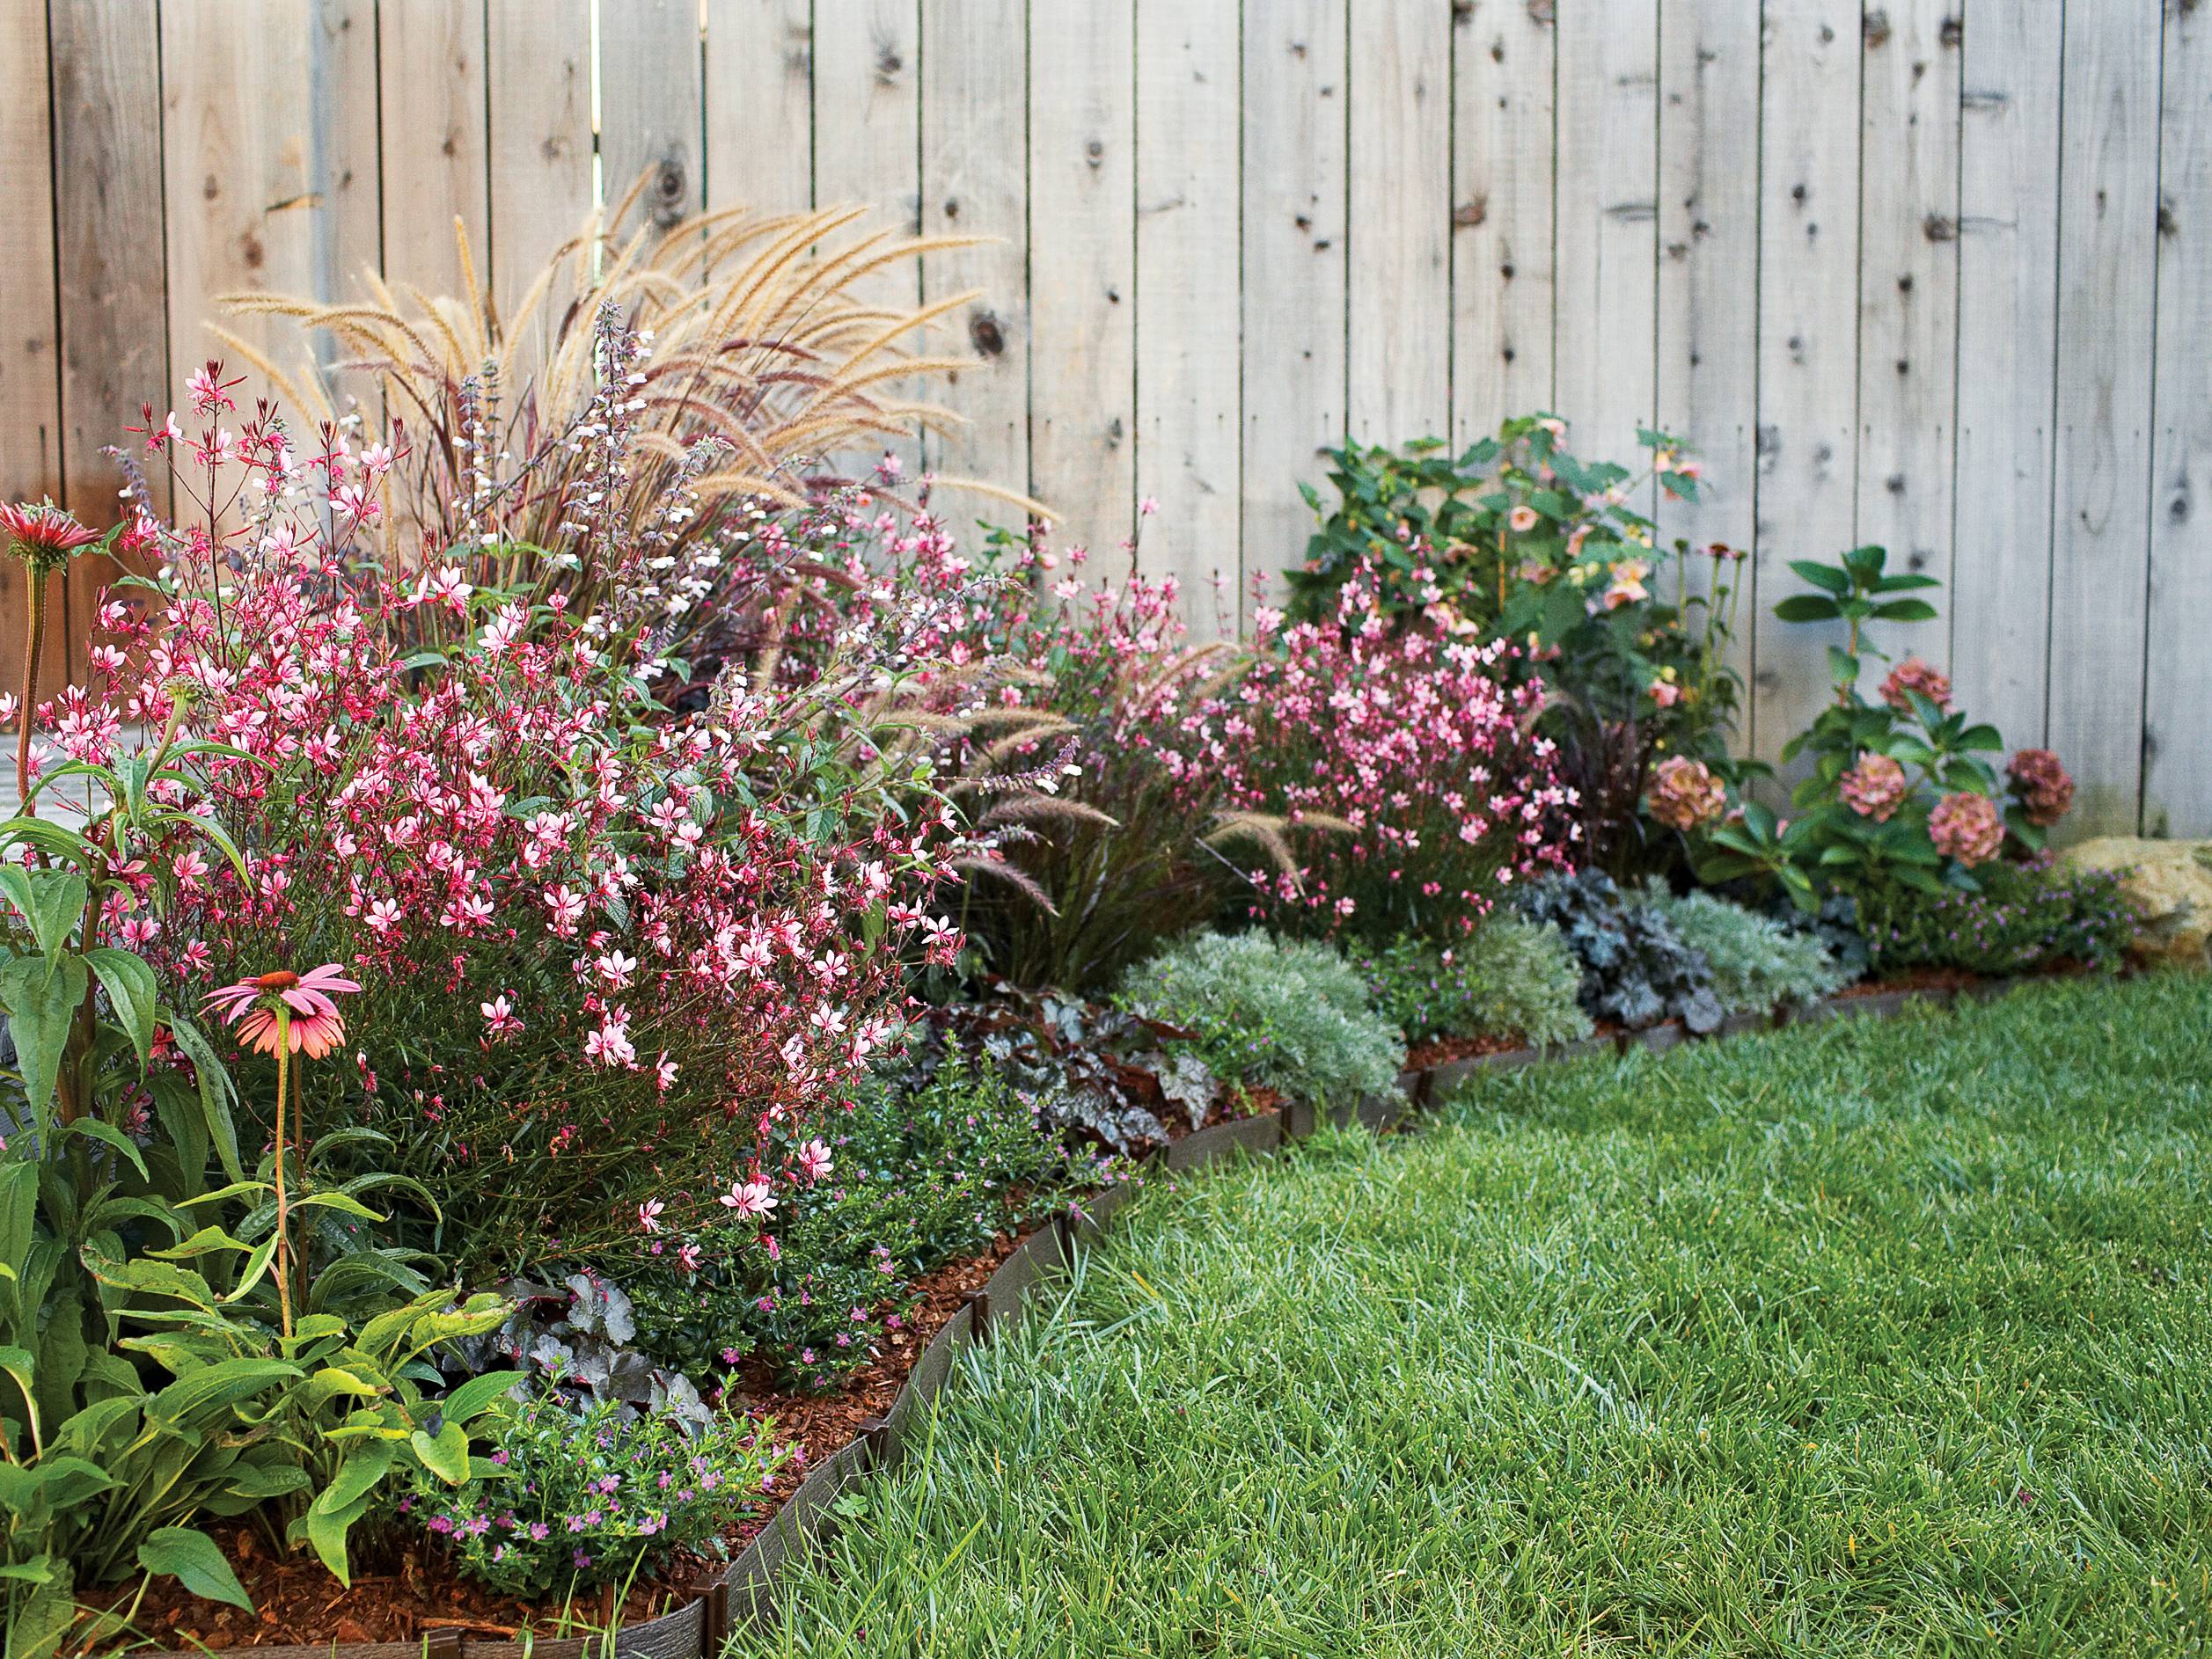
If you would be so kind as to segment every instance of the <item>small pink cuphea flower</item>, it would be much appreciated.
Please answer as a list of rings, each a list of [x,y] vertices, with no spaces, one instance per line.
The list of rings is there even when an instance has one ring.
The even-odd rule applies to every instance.
[[[205,1005],[220,1012],[224,1022],[237,1027],[240,1040],[249,1048],[271,1056],[278,1052],[280,1032],[289,1019],[289,1049],[319,1060],[345,1041],[345,1027],[333,996],[358,992],[362,986],[344,976],[336,963],[328,963],[301,975],[282,970],[248,978],[209,994]]]

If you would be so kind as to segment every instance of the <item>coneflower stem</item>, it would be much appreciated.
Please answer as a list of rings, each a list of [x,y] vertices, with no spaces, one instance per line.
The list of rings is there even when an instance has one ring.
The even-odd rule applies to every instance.
[[[22,693],[18,712],[18,733],[17,752],[18,812],[26,817],[35,816],[35,804],[31,796],[29,775],[35,686],[45,624],[47,571],[41,560],[33,558],[24,560],[29,591],[26,643]]]
[[[276,1053],[278,1089],[275,1129],[275,1266],[279,1292],[282,1335],[289,1341],[293,1330],[289,1287],[289,1265],[286,1173],[286,1115],[290,1012],[278,999]]]

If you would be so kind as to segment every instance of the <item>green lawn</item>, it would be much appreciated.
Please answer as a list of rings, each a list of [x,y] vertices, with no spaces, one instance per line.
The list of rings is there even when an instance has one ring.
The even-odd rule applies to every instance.
[[[1421,1136],[1328,1136],[1279,1164],[1212,1173],[1146,1199],[1087,1264],[1067,1300],[973,1362],[948,1396],[930,1454],[859,1495],[842,1538],[794,1586],[781,1628],[736,1650],[782,1654],[1284,1655],[2169,1653],[2206,1646],[2212,1576],[2212,983],[2163,979],[2034,989],[1984,1009],[1796,1032],[1487,1081]]]

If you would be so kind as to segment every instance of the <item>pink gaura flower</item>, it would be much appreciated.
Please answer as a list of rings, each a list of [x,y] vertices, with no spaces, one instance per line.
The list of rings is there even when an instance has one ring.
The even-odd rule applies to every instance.
[[[648,1234],[658,1234],[663,1231],[658,1217],[664,1211],[664,1203],[657,1198],[639,1205],[637,1213],[640,1227]]]
[[[821,1180],[830,1173],[832,1162],[831,1151],[824,1141],[817,1137],[801,1146],[796,1154],[798,1164],[810,1183]]]
[[[334,962],[299,974],[281,970],[243,980],[209,994],[205,1005],[218,1011],[225,1022],[237,1027],[240,1040],[252,1049],[274,1056],[278,1050],[280,1028],[289,1022],[289,1050],[321,1059],[343,1041],[346,1031],[333,997],[358,992],[362,986],[345,977]]]
[[[751,1218],[765,1216],[777,1207],[777,1200],[772,1195],[768,1181],[763,1177],[748,1181],[733,1180],[729,1192],[720,1196],[721,1204],[733,1210],[738,1218]]]

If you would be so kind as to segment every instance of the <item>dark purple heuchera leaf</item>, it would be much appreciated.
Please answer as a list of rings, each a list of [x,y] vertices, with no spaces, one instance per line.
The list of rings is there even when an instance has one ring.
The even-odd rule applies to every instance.
[[[993,1066],[1050,1129],[1095,1141],[1116,1152],[1132,1157],[1168,1140],[1159,1109],[1172,1105],[1186,1114],[1194,1128],[1205,1121],[1220,1085],[1180,1028],[1139,1015],[1056,993],[1026,993],[999,985],[987,1001],[932,1011],[926,1018],[925,1035],[910,1051],[905,1076],[892,1078],[894,1088],[925,1086],[949,1050],[978,1056]]]

